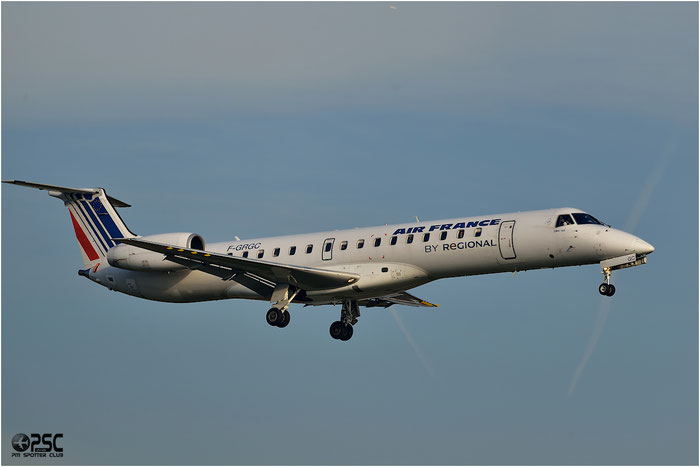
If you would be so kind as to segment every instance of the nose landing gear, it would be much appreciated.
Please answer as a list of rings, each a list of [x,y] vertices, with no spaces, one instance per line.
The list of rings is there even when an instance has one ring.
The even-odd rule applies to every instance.
[[[599,293],[606,296],[611,296],[615,294],[615,289],[614,285],[610,284],[610,278],[613,270],[623,269],[646,264],[647,260],[646,256],[639,257],[634,253],[601,261],[600,264],[605,280],[598,288]]]
[[[615,293],[615,286],[612,284],[610,284],[610,279],[612,271],[610,267],[603,268],[603,273],[605,277],[605,282],[599,285],[598,290],[601,295],[608,296],[613,296]]]

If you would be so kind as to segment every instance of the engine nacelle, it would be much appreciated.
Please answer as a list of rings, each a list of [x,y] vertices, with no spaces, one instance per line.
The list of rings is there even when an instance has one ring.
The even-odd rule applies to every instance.
[[[111,266],[134,271],[156,271],[161,272],[181,270],[186,268],[181,265],[165,259],[165,255],[140,248],[131,245],[119,244],[108,250],[107,255],[108,262]],[[139,239],[160,243],[200,250],[205,250],[205,245],[204,240],[200,235],[193,233],[167,233],[140,237]]]

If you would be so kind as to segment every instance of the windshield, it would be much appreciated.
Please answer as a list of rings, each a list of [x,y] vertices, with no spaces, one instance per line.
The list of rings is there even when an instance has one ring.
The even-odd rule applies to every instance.
[[[573,216],[577,224],[592,224],[605,225],[589,214],[583,213],[572,213]]]
[[[565,214],[559,216],[556,223],[556,227],[560,227],[574,224],[573,220],[569,214]]]

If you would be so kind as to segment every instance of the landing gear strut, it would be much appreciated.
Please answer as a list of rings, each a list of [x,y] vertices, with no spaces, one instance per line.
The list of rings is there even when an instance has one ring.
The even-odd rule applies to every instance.
[[[356,300],[347,300],[343,302],[341,313],[341,319],[332,323],[329,330],[332,338],[344,341],[349,340],[353,334],[353,325],[357,323],[357,318],[360,316],[359,307]]]
[[[610,267],[605,267],[607,268],[603,268],[603,273],[605,277],[605,282],[599,285],[598,290],[601,295],[608,296],[613,296],[615,293],[615,286],[612,284],[610,284],[610,279],[612,271]]]

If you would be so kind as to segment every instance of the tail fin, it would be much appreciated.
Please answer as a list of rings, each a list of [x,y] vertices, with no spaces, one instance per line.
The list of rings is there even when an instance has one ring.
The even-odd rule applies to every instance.
[[[136,236],[127,227],[116,211],[115,207],[129,207],[130,205],[107,195],[103,188],[86,189],[82,188],[73,188],[11,180],[2,182],[48,191],[49,195],[61,199],[68,209],[71,220],[86,268],[91,268],[101,261],[106,261],[106,252],[115,245],[111,238],[128,238]]]

